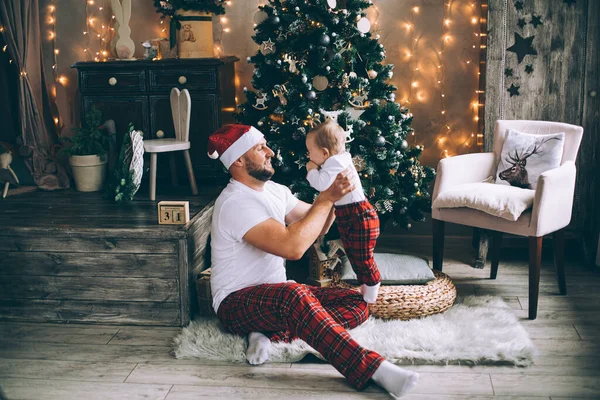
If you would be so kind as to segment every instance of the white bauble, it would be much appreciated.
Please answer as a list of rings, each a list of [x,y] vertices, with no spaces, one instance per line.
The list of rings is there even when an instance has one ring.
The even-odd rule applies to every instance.
[[[254,16],[254,21],[257,25],[260,24],[269,18],[268,14],[264,11],[262,10],[260,10],[256,12]]]
[[[371,25],[370,21],[365,17],[361,17],[357,24],[357,26],[359,31],[363,33],[367,33],[370,31]]]
[[[327,3],[329,7],[333,9],[336,8],[337,4],[337,0],[327,0]]]

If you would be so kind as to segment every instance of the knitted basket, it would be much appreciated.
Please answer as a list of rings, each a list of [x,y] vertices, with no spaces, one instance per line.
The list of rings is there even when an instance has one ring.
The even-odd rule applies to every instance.
[[[453,304],[456,298],[456,289],[450,278],[446,274],[434,270],[435,279],[423,285],[408,285],[380,286],[376,303],[369,305],[370,315],[383,319],[392,319],[407,320],[431,315],[443,312],[450,308]],[[361,288],[353,286],[342,281],[337,281],[331,285],[334,286],[358,290]]]

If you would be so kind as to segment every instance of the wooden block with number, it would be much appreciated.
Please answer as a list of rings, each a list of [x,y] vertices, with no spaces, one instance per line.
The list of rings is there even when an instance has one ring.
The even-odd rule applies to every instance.
[[[186,224],[189,220],[189,201],[160,201],[158,204],[158,220],[159,224]]]

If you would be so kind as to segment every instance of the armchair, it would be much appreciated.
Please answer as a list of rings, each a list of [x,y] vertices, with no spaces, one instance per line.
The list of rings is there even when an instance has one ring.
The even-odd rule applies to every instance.
[[[555,241],[555,261],[560,294],[565,295],[567,291],[564,270],[564,229],[571,220],[576,174],[575,161],[583,133],[583,127],[556,122],[515,120],[498,120],[495,126],[494,152],[462,155],[444,159],[439,162],[432,200],[435,201],[439,194],[458,185],[480,182],[490,176],[495,176],[507,130],[511,128],[524,133],[543,135],[564,132],[565,136],[561,165],[540,175],[536,189],[532,209],[524,211],[515,222],[491,215],[478,210],[465,207],[455,208],[432,208],[433,230],[433,269],[441,271],[443,262],[444,230],[445,222],[449,222],[486,229],[493,231],[491,255],[491,280],[496,278],[498,269],[502,234],[506,233],[529,237],[529,319],[537,318],[537,311],[543,236],[553,233]]]

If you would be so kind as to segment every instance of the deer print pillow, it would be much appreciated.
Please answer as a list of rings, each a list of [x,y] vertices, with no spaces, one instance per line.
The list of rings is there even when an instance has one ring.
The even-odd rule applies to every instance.
[[[496,183],[517,187],[535,190],[539,176],[545,171],[559,167],[562,158],[564,139],[564,133],[560,133],[544,135],[537,135],[522,133],[508,128],[506,136],[502,149],[496,177]]]

